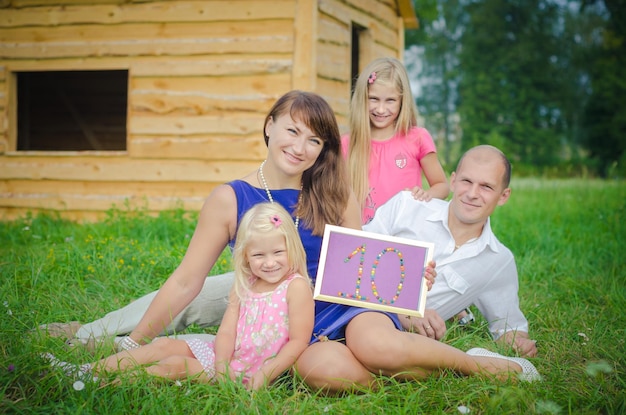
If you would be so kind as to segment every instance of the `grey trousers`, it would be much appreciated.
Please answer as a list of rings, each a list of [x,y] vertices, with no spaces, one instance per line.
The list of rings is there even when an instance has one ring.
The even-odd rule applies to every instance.
[[[226,309],[229,292],[234,280],[234,272],[207,277],[201,291],[191,303],[167,326],[162,335],[169,335],[183,330],[192,324],[204,327],[219,325]],[[158,291],[155,291],[134,301],[122,308],[109,313],[102,318],[82,326],[74,336],[79,339],[84,340],[91,338],[102,338],[127,335],[136,327],[147,310]],[[196,337],[204,337],[197,334],[179,336],[184,337],[190,336]],[[120,341],[123,337],[119,337],[116,342]]]

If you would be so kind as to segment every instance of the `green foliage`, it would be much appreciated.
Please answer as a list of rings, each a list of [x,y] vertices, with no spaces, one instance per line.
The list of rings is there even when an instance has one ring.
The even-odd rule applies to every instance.
[[[583,142],[590,152],[590,157],[597,162],[600,174],[605,177],[610,175],[613,164],[619,161],[626,153],[626,102],[623,98],[626,91],[626,29],[624,25],[626,18],[626,3],[622,0],[606,0],[602,2],[596,1],[586,1],[584,9],[593,12],[598,9],[600,3],[605,6],[608,15],[606,24],[601,32],[601,40],[594,39],[593,48],[589,48],[586,54],[588,65],[588,72],[590,77],[591,95],[586,104],[584,115],[584,125]]]
[[[524,2],[509,0],[447,0],[436,4],[415,2],[416,11],[425,8],[420,35],[412,34],[406,36],[407,66],[422,67],[417,80],[421,87],[417,102],[428,129],[438,138],[437,144],[442,163],[446,166],[465,149],[478,144],[488,143],[497,145],[516,162],[540,171],[569,163],[585,167],[590,175],[625,177],[624,157],[626,146],[626,101],[622,98],[626,92],[626,35],[624,27],[626,4],[623,0],[586,0],[566,2],[553,0],[535,0]]]
[[[381,377],[376,390],[339,397],[323,396],[308,389],[298,377],[285,376],[269,389],[251,393],[235,383],[208,385],[191,381],[167,382],[141,375],[131,382],[124,374],[115,385],[112,378],[104,378],[102,384],[87,384],[83,390],[74,390],[73,381],[37,357],[49,351],[76,364],[109,354],[110,348],[101,346],[94,357],[84,350],[67,348],[62,341],[31,330],[44,322],[76,320],[89,321],[160,286],[182,258],[197,218],[182,211],[166,212],[155,218],[140,212],[112,211],[104,222],[77,225],[52,216],[33,216],[0,224],[0,296],[0,385],[3,395],[0,405],[0,413],[78,413],[82,414],[159,413],[227,413],[248,414],[271,413],[408,413],[460,413],[458,407],[467,406],[473,414],[617,414],[626,411],[626,357],[624,353],[626,334],[626,267],[622,252],[626,242],[626,183],[622,181],[521,179],[514,177],[511,200],[494,214],[492,225],[500,240],[516,254],[519,269],[521,306],[529,320],[533,338],[537,340],[540,355],[532,360],[544,377],[544,382],[527,384],[476,377],[467,379],[448,372],[419,382],[402,382]],[[450,323],[445,341],[464,350],[477,346],[512,354],[490,341],[484,319],[474,310],[478,321],[466,329]],[[226,251],[213,273],[230,269],[229,255]]]
[[[554,33],[559,9],[549,1],[538,0],[522,3],[506,0],[486,0],[472,3],[467,9],[470,18],[462,38],[463,48],[460,57],[463,73],[459,89],[461,100],[459,110],[464,137],[464,146],[471,147],[496,137],[501,149],[515,159],[528,164],[551,165],[560,147],[560,135],[556,128],[559,121],[559,103],[557,99],[562,87],[559,82],[559,68],[550,59],[558,55],[559,42]]]

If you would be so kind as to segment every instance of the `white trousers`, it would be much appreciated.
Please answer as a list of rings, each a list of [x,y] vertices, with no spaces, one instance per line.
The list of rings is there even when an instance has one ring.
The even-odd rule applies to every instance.
[[[169,335],[183,330],[193,324],[203,327],[219,325],[225,312],[229,293],[234,280],[234,272],[207,277],[200,292],[193,301],[174,318],[161,335]],[[122,336],[129,334],[138,324],[156,295],[157,291],[153,292],[134,301],[122,308],[108,313],[102,318],[82,326],[75,335],[76,338],[83,339]],[[204,337],[193,333],[192,337]],[[121,337],[115,340],[121,341]]]

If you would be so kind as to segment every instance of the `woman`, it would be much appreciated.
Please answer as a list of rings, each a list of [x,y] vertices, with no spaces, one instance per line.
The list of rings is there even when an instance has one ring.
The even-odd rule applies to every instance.
[[[123,342],[124,348],[131,348],[150,340],[165,330],[173,316],[178,315],[200,292],[203,287],[210,290],[211,278],[206,277],[220,254],[228,244],[233,245],[239,221],[244,213],[255,204],[268,201],[280,203],[292,214],[307,254],[309,276],[315,277],[319,257],[324,226],[328,223],[360,229],[359,208],[347,182],[345,168],[340,151],[340,135],[334,113],[325,100],[316,94],[292,90],[276,102],[265,119],[264,134],[268,150],[267,158],[260,167],[243,178],[217,187],[207,199],[200,213],[198,224],[182,262],[164,284],[148,308],[140,322]]]

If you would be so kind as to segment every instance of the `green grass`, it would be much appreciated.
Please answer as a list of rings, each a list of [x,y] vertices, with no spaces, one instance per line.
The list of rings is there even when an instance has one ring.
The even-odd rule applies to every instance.
[[[26,217],[17,221],[0,223],[0,387],[3,391],[0,413],[89,413],[110,414],[133,413],[242,413],[330,413],[334,414],[371,413],[460,413],[457,408],[462,405],[471,408],[471,414],[626,414],[626,269],[623,250],[626,245],[626,182],[615,181],[522,179],[512,182],[513,194],[508,204],[495,212],[492,224],[498,237],[516,254],[520,276],[520,295],[522,307],[530,321],[533,336],[538,342],[540,356],[532,360],[545,378],[542,383],[524,384],[443,374],[421,382],[398,383],[392,379],[380,379],[378,391],[329,398],[310,391],[297,379],[286,377],[268,389],[251,394],[235,384],[204,385],[186,381],[175,384],[142,376],[133,383],[90,385],[80,392],[73,389],[71,380],[52,369],[37,356],[48,350],[74,363],[94,359],[85,350],[66,350],[62,341],[30,332],[36,325],[56,321],[90,321],[160,286],[181,259],[195,224],[195,215],[179,211],[165,212],[155,219],[141,212],[111,211],[105,222],[79,225],[48,216]],[[451,326],[445,341],[465,350],[476,345],[495,349],[481,317],[470,330]],[[231,267],[225,254],[214,273]],[[104,347],[96,353],[101,356],[108,352]]]

